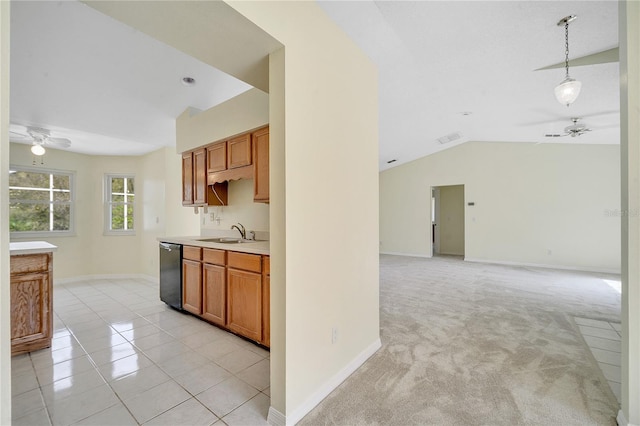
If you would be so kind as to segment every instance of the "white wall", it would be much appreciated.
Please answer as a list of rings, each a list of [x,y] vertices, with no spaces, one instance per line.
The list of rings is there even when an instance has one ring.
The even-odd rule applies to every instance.
[[[438,215],[439,221],[436,225],[440,232],[439,239],[439,253],[451,255],[464,255],[464,214],[465,210],[464,201],[464,185],[454,185],[438,187],[439,191]]]
[[[498,143],[470,142],[380,173],[380,228],[381,252],[428,256],[431,231],[429,216],[430,187],[457,184],[465,184],[465,202],[474,202],[476,206],[465,206],[465,258],[474,260],[525,263],[592,270],[620,271],[620,218],[618,214],[620,209],[619,146],[608,145]]]
[[[158,260],[157,237],[166,235],[167,222],[171,220],[173,235],[194,235],[199,233],[198,218],[191,210],[181,206],[181,193],[176,191],[167,192],[167,182],[181,184],[181,170],[173,167],[176,163],[180,164],[180,157],[171,148],[163,148],[144,156],[128,157],[94,156],[72,153],[60,150],[48,149],[44,159],[45,164],[34,166],[49,169],[75,171],[76,196],[75,209],[75,236],[63,237],[48,237],[43,239],[59,247],[54,254],[54,281],[87,275],[140,274],[157,277],[159,272]],[[134,219],[136,234],[124,236],[104,235],[104,215],[103,190],[104,176],[108,173],[123,173],[135,175],[136,202]],[[27,144],[10,144],[10,161],[12,165],[32,166],[33,157]],[[178,206],[183,212],[178,215],[167,216],[166,205]]]

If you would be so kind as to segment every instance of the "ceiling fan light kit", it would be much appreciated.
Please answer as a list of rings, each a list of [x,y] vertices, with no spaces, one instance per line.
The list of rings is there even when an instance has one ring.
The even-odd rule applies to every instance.
[[[560,20],[557,25],[560,26],[564,25],[565,29],[565,65],[566,75],[564,80],[559,85],[555,87],[555,95],[559,103],[567,106],[567,107],[575,101],[579,95],[582,84],[581,82],[571,78],[569,74],[569,46],[568,35],[569,23],[576,19],[577,15],[569,15]]]
[[[35,141],[31,148],[31,152],[35,155],[37,156],[41,156],[45,154],[46,151],[44,147],[40,144],[36,142]]]

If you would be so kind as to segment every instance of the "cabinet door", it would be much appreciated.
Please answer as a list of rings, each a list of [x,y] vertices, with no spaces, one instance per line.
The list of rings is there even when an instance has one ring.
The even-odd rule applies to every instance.
[[[203,266],[203,311],[202,315],[205,319],[221,326],[225,326],[226,322],[226,271],[224,266],[220,266],[204,263]]]
[[[198,205],[207,205],[207,194],[208,190],[207,183],[207,175],[206,150],[203,148],[193,152],[193,204]]]
[[[265,128],[254,132],[252,136],[253,142],[254,181],[254,202],[269,202],[269,128]]]
[[[262,338],[261,327],[262,329],[262,274],[232,269],[227,269],[227,323],[230,330],[255,341],[260,342]]]
[[[193,157],[191,152],[182,154],[182,205],[193,205],[194,198],[193,191]]]
[[[211,173],[226,170],[227,166],[226,141],[224,141],[207,147],[207,169],[208,173]]]
[[[183,260],[182,268],[183,290],[183,309],[194,314],[199,315],[202,313],[202,280],[201,263],[193,260]]]
[[[246,134],[227,141],[227,169],[231,169],[239,167],[251,165],[251,158],[252,154],[251,149],[251,134]]]
[[[16,275],[11,275],[10,286],[11,314],[11,332],[12,354],[34,350],[50,346],[51,329],[49,272],[44,272]]]

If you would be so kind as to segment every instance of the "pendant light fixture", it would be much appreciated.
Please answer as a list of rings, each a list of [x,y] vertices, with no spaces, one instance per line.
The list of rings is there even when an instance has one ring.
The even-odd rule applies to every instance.
[[[559,103],[567,106],[567,107],[575,101],[579,95],[582,83],[581,82],[571,78],[569,74],[569,44],[568,37],[569,23],[575,20],[578,16],[574,15],[569,15],[560,20],[557,25],[560,26],[564,25],[565,29],[565,64],[566,74],[565,78],[555,89],[555,95]]]

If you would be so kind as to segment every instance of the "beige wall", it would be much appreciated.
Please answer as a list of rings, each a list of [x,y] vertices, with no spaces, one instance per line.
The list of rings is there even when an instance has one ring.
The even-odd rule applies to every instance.
[[[243,224],[248,232],[249,230],[269,232],[269,204],[257,203],[253,201],[254,190],[253,185],[254,181],[251,179],[243,179],[236,181],[231,181],[228,185],[228,206],[210,206],[207,213],[201,212],[201,234],[205,235],[209,232],[218,231],[229,231],[231,226],[238,223]],[[213,214],[215,220],[210,220]],[[220,218],[219,223],[216,218]]]
[[[622,218],[622,360],[621,409],[617,419],[619,425],[640,425],[640,312],[638,308],[640,304],[640,81],[640,3],[633,1],[621,1],[619,10],[621,103],[622,197],[622,210],[627,213]]]
[[[465,222],[464,189],[463,185],[437,187],[439,188],[438,218],[439,220],[437,224],[440,233],[439,238],[439,254],[464,255],[464,228]]]
[[[209,144],[265,125],[269,123],[269,98],[267,94],[257,89],[252,89],[207,110],[194,114],[189,108],[176,119],[176,151],[180,153]]]
[[[272,182],[271,236],[272,268],[275,274],[284,273],[285,289],[276,288],[277,297],[286,299],[286,315],[282,318],[286,331],[285,353],[278,353],[274,364],[283,366],[285,372],[271,370],[278,382],[285,377],[285,407],[278,401],[280,389],[272,384],[272,406],[286,414],[288,422],[295,422],[340,382],[342,372],[358,366],[379,345],[377,236],[378,232],[377,139],[377,74],[374,66],[346,35],[339,31],[318,6],[311,2],[231,2],[232,6],[284,45],[284,51],[272,56],[273,68],[282,73],[283,97],[271,104],[271,108],[284,108],[284,115],[277,109],[270,110],[271,139],[277,147],[271,149],[271,169],[284,170],[284,185],[273,186],[280,174]],[[284,226],[285,241],[276,241],[274,235],[279,226]],[[338,327],[338,342],[331,344],[332,327]],[[274,217],[274,210],[284,213],[284,217]],[[274,301],[272,296],[272,303],[282,306],[283,299]],[[285,336],[275,336],[279,343]]]
[[[620,271],[620,184],[619,147],[611,145],[492,143],[470,142],[380,173],[380,252],[430,256],[431,233],[429,208],[431,187],[455,184],[465,184],[465,202],[474,202],[475,206],[465,206],[465,258],[473,260],[523,263],[593,270]]]
[[[8,134],[9,124],[9,76],[10,44],[9,40],[10,30],[10,2],[3,0],[0,4],[0,424],[7,425],[11,423],[11,369],[10,346],[10,296],[9,273],[9,214],[8,204],[9,142]]]
[[[166,205],[177,206],[188,213],[193,210],[181,207],[181,193],[176,191],[168,192],[166,182],[177,182],[180,186],[181,170],[170,167],[176,164],[180,165],[180,157],[169,148],[163,148],[144,156],[130,157],[92,156],[49,149],[44,157],[45,164],[37,167],[75,172],[76,201],[75,206],[75,236],[63,237],[48,237],[43,239],[59,247],[54,256],[54,281],[82,276],[121,274],[141,274],[153,277],[158,277],[158,262],[157,237],[166,235],[167,222],[171,222],[176,235],[186,235],[182,232],[199,233],[198,216],[193,214],[167,215]],[[129,236],[104,235],[104,217],[103,188],[104,176],[108,173],[135,174],[136,189],[135,220],[136,234]],[[10,160],[12,165],[32,166],[32,155],[27,144],[10,144]]]

